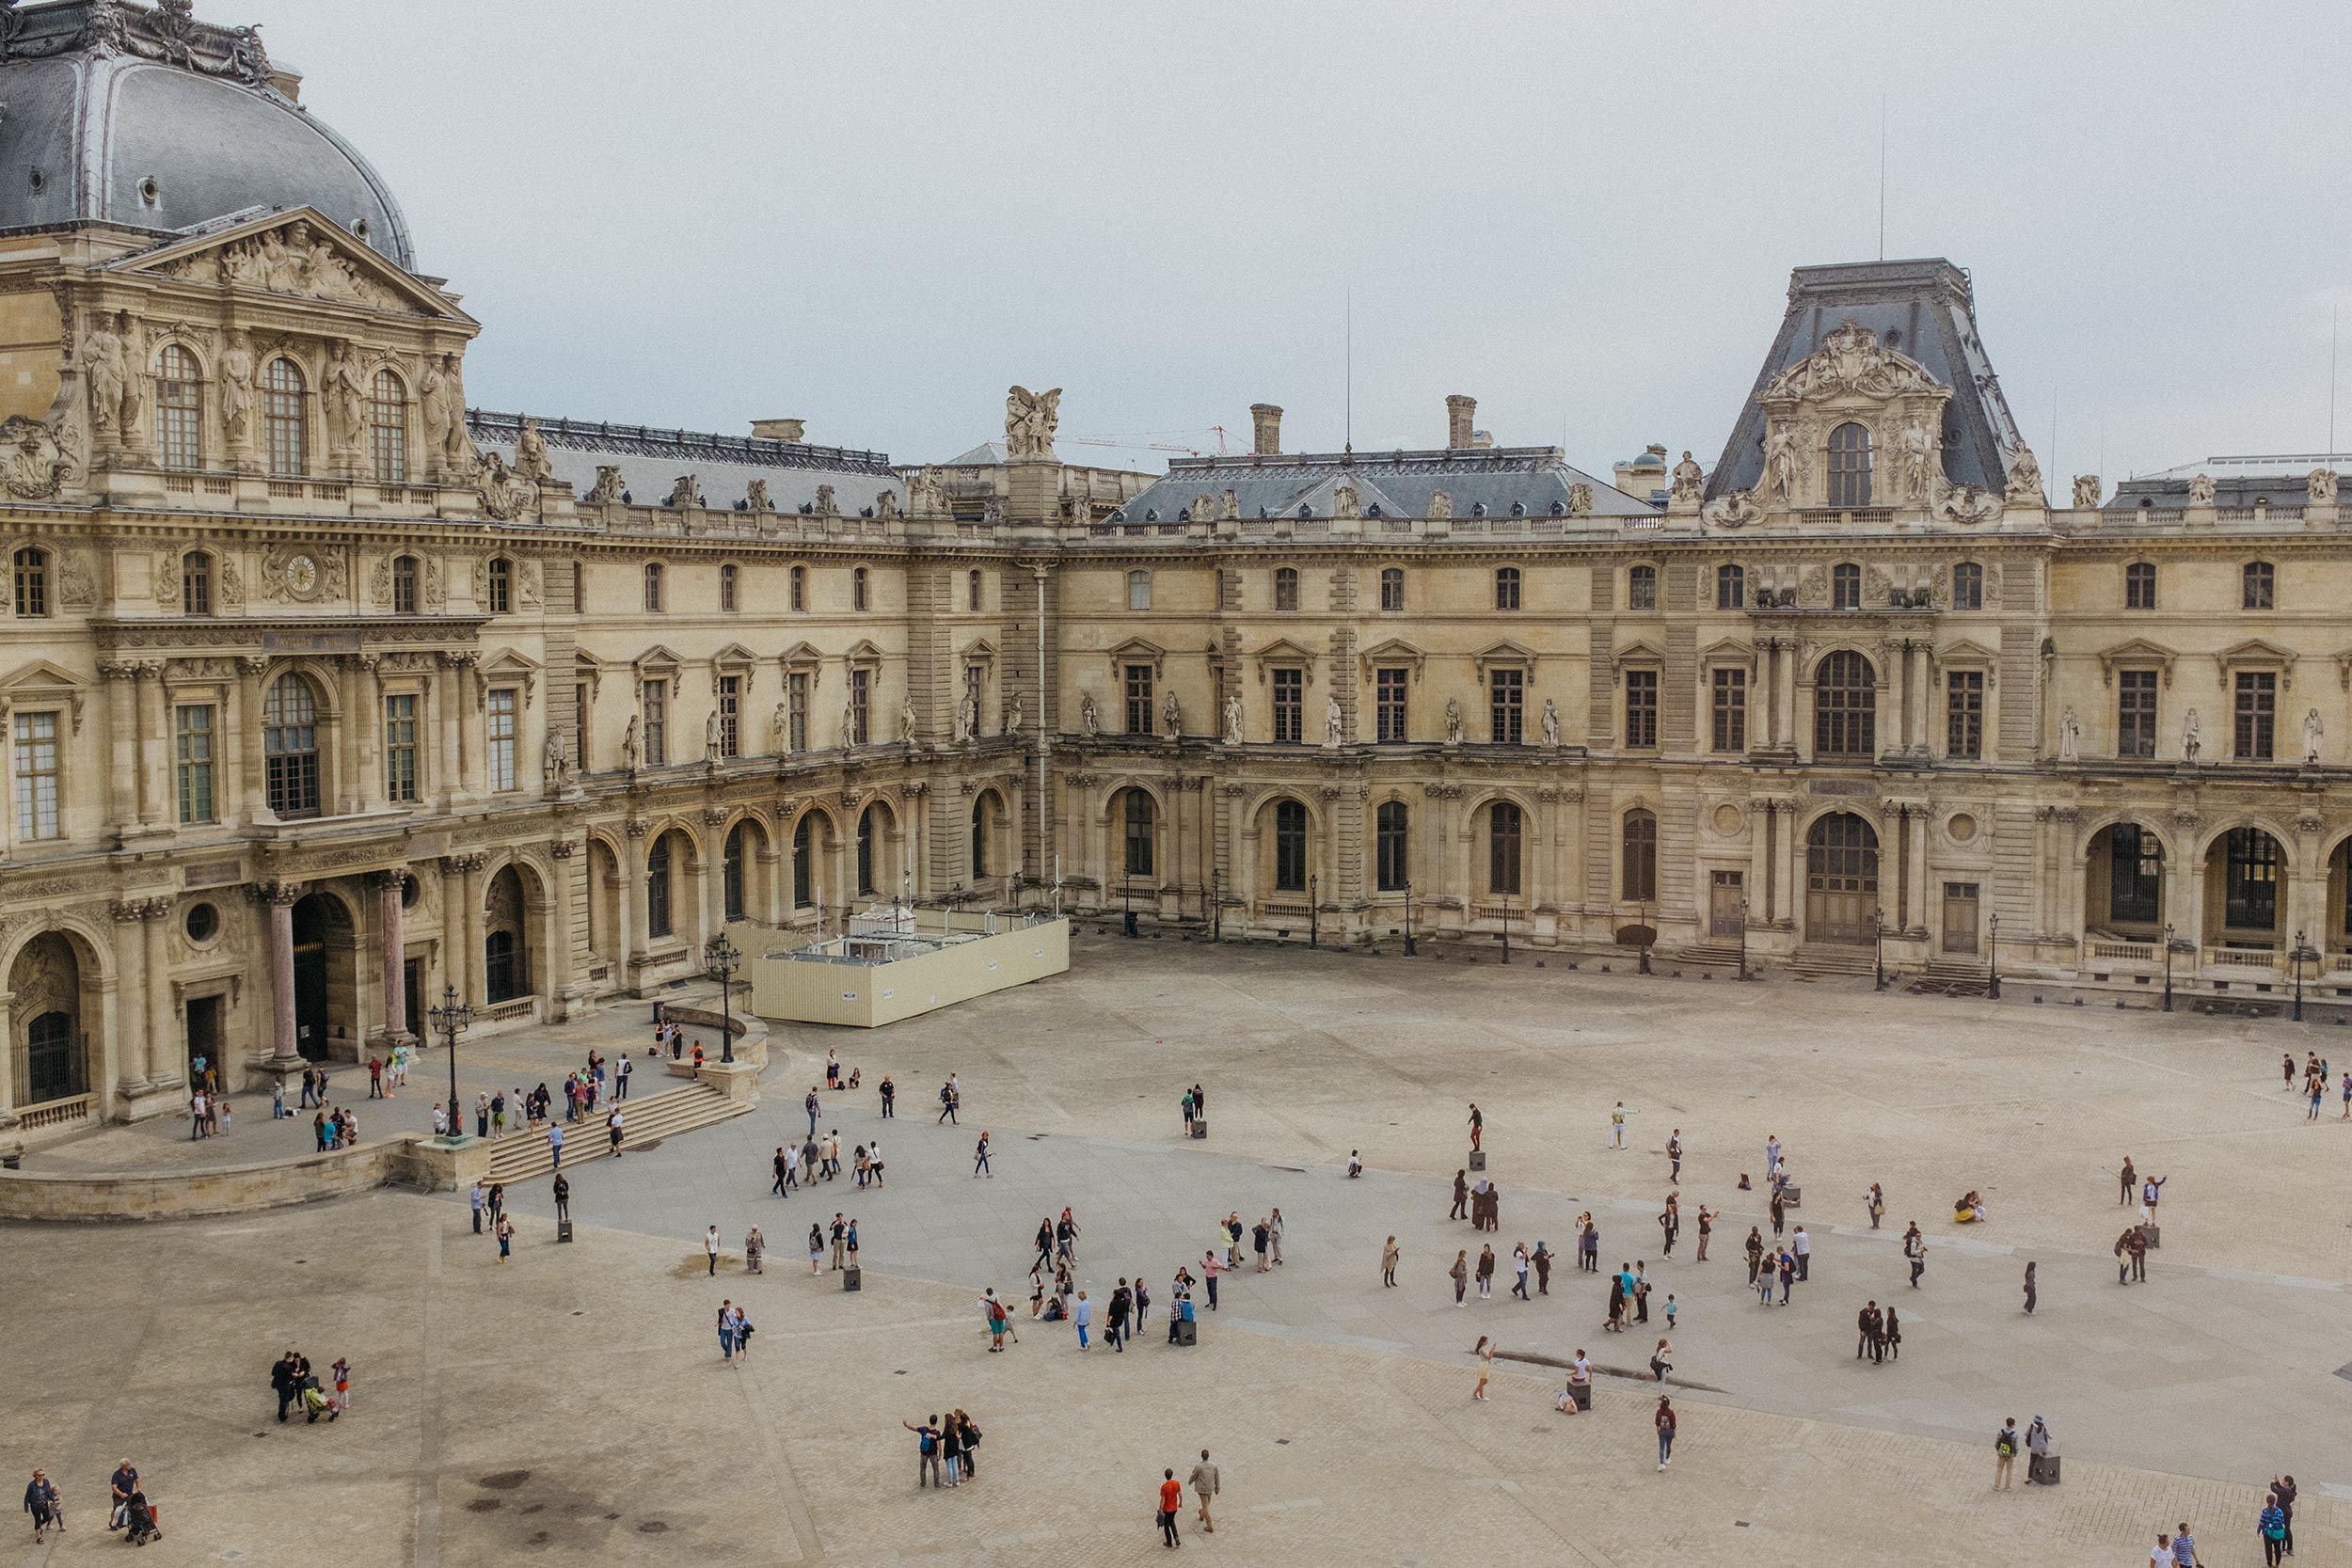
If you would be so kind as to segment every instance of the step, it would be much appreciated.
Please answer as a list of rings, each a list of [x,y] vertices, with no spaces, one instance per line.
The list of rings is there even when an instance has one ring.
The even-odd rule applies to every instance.
[[[1710,966],[1736,969],[1740,960],[1741,950],[1736,943],[1706,942],[1680,947],[1675,954],[1675,961],[1686,965]]]
[[[732,1100],[706,1085],[693,1084],[662,1093],[622,1101],[627,1148],[707,1126],[754,1109],[755,1101]],[[511,1134],[493,1148],[489,1173],[491,1180],[509,1183],[548,1174],[554,1164],[543,1128]],[[609,1156],[610,1148],[601,1108],[596,1116],[564,1127],[564,1162],[567,1166]]]
[[[1872,949],[1836,944],[1807,944],[1799,947],[1791,961],[1791,968],[1801,974],[1834,975],[1872,976],[1877,973]]]

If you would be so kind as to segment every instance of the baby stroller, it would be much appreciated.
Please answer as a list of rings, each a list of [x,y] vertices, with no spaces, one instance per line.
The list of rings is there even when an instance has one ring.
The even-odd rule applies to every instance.
[[[309,1423],[315,1423],[323,1414],[331,1421],[340,1415],[340,1410],[334,1407],[315,1375],[304,1377],[300,1386],[300,1401]]]
[[[126,1503],[127,1521],[126,1540],[135,1546],[142,1546],[151,1540],[160,1540],[162,1536],[157,1513],[142,1492],[134,1491]]]

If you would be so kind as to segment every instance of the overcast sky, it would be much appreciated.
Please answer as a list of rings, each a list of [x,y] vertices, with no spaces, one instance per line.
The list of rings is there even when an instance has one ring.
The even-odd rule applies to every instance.
[[[1446,393],[1477,396],[1480,424],[1505,444],[1557,444],[1596,470],[1654,440],[1713,464],[1777,326],[1790,266],[1878,256],[1882,92],[1886,124],[1885,255],[1944,255],[1973,273],[1983,337],[2022,427],[2052,473],[2143,471],[2220,452],[2319,451],[2328,438],[2331,307],[2352,336],[2352,108],[2341,72],[2344,15],[2337,4],[1500,5],[1209,3],[974,4],[969,0],[199,0],[206,20],[262,23],[273,53],[306,72],[304,102],[364,150],[403,201],[424,269],[448,277],[486,327],[468,360],[468,394],[482,406],[736,432],[759,416],[803,417],[811,439],[937,460],[1000,433],[1005,386],[1062,387],[1062,457],[1158,468],[1162,453],[1072,444],[1073,436],[1248,448],[1251,402],[1284,404],[1286,449],[1336,450],[1345,431],[1344,302],[1354,294],[1354,438],[1363,449],[1442,444]],[[2351,393],[2344,394],[2337,443],[2352,447]]]

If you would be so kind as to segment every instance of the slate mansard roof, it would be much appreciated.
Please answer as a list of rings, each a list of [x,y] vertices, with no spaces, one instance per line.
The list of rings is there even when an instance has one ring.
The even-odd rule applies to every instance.
[[[903,508],[906,491],[883,453],[762,438],[555,419],[538,420],[555,479],[570,483],[581,497],[595,484],[599,466],[618,466],[625,488],[637,505],[661,505],[679,477],[691,474],[707,507],[725,511],[745,498],[750,480],[766,480],[770,502],[780,512],[794,512],[816,501],[818,485],[832,485],[840,512],[853,516],[874,504],[880,491],[893,490]],[[468,424],[479,447],[512,463],[524,416],[469,409]]]
[[[1225,492],[1233,491],[1241,518],[1333,515],[1333,493],[1343,478],[1354,483],[1359,515],[1424,518],[1437,491],[1448,494],[1454,517],[1570,515],[1573,486],[1585,485],[1593,516],[1655,515],[1659,510],[1567,464],[1558,448],[1478,448],[1377,453],[1236,455],[1173,459],[1167,474],[1123,504],[1112,520],[1172,522],[1202,494],[1220,505]]]

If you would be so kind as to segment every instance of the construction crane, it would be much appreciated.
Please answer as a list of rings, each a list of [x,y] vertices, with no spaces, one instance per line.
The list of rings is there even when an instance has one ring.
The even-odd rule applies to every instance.
[[[1186,444],[1173,444],[1143,438],[1133,438],[1115,436],[1072,436],[1063,438],[1074,444],[1126,450],[1144,450],[1184,454],[1198,457],[1206,454],[1202,447]],[[1216,436],[1217,455],[1227,455],[1227,433],[1224,426],[1210,426],[1205,434]],[[1166,433],[1144,433],[1145,436]]]

